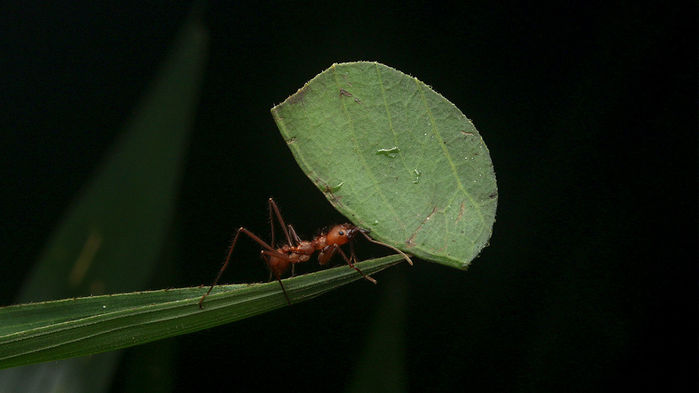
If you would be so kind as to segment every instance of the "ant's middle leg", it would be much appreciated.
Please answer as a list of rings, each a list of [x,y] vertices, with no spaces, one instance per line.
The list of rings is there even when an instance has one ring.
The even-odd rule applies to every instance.
[[[232,242],[225,260],[216,277],[212,284],[208,290],[202,297],[199,302],[199,308],[202,309],[203,307],[202,305],[204,300],[210,293],[219,280],[221,276],[227,267],[230,261],[231,256],[239,237],[241,233],[245,234],[261,246],[268,250],[275,251],[272,247],[257,236],[253,233],[243,227],[239,227],[237,231],[235,236]]]
[[[295,231],[295,230],[291,224],[289,224],[288,227],[288,231],[296,243],[296,245],[300,244],[301,243],[301,239],[300,238]],[[291,269],[291,276],[294,277],[295,275],[295,264],[292,264]]]
[[[293,265],[294,259],[285,254],[279,252],[275,250],[262,250],[261,253],[264,260],[270,273],[270,282],[273,276],[278,282],[289,305],[291,305],[290,299],[281,280],[281,276],[288,268],[289,263]]]

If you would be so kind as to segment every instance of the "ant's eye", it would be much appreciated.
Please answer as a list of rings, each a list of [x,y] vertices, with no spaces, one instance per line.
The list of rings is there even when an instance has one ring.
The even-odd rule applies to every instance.
[[[342,235],[343,237],[344,233],[343,231],[339,231],[338,233],[341,237]]]

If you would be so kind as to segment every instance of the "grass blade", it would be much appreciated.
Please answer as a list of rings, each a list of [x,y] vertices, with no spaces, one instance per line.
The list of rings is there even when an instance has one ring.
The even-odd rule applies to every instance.
[[[110,351],[217,326],[273,310],[285,306],[286,301],[276,281],[262,284],[241,284],[216,287],[204,304],[203,311],[198,308],[198,301],[206,289],[200,287],[108,295],[17,305],[0,309],[0,368],[5,368]],[[283,280],[292,302],[296,303],[310,299],[330,290],[362,278],[356,271],[345,266],[334,268]],[[366,261],[358,264],[365,273],[371,274],[402,261],[400,254]]]

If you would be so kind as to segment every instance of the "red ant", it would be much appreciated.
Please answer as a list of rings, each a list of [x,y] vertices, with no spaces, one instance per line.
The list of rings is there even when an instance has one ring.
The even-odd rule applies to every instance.
[[[242,232],[263,247],[261,254],[270,272],[270,281],[273,276],[279,283],[289,306],[291,303],[280,277],[289,270],[290,265],[292,269],[292,277],[295,264],[308,261],[315,252],[319,250],[318,260],[320,265],[326,265],[335,254],[339,253],[351,268],[355,270],[367,280],[375,284],[376,280],[362,272],[359,268],[355,266],[356,256],[354,252],[352,240],[358,233],[362,235],[369,241],[391,249],[402,255],[409,264],[413,265],[411,259],[403,252],[392,246],[375,240],[368,236],[369,231],[347,223],[334,226],[328,231],[316,236],[310,241],[301,240],[291,224],[286,226],[279,209],[273,199],[268,199],[272,240],[270,245],[244,227],[238,229],[230,247],[227,256],[212,285],[199,301],[200,310],[204,300],[210,293],[227,267],[239,236]],[[286,238],[287,243],[280,247],[275,249],[274,221],[273,214],[277,218]],[[345,254],[339,246],[350,243],[350,258]]]

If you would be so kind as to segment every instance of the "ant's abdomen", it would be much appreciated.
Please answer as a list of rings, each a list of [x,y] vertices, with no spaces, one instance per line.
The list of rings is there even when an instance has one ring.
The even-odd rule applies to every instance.
[[[287,271],[290,263],[288,260],[271,256],[268,261],[268,266],[273,276],[278,279]]]

